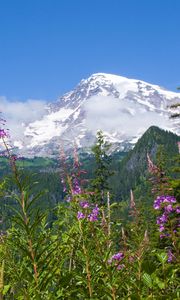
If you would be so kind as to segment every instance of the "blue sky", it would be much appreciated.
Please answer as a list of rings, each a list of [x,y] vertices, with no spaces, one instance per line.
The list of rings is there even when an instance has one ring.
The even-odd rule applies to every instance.
[[[59,96],[73,88],[82,78],[86,78],[93,73],[102,72],[117,74],[131,78],[140,79],[163,86],[174,91],[180,83],[180,40],[179,36],[180,24],[180,0],[174,0],[0,0],[0,96],[5,96],[10,101],[16,100],[23,101],[30,99],[42,99],[53,102]]]

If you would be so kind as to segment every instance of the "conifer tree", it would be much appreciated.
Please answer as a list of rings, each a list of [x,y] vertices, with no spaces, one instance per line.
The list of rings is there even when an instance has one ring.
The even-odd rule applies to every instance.
[[[110,169],[111,159],[110,155],[108,155],[109,150],[111,145],[109,143],[105,142],[104,137],[102,131],[98,131],[97,134],[97,140],[96,144],[92,147],[92,151],[95,157],[95,161],[96,165],[95,170],[95,176],[91,183],[94,193],[94,200],[100,204],[102,205],[106,202],[105,198],[106,194],[110,189],[109,184],[109,178],[113,173]]]

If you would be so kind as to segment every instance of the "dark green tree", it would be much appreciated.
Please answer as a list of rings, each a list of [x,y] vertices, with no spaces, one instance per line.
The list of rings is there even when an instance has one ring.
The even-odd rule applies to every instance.
[[[96,202],[102,205],[105,204],[106,200],[106,193],[110,190],[109,183],[109,179],[110,177],[113,173],[111,169],[110,170],[111,160],[111,156],[109,155],[109,151],[111,146],[109,143],[105,142],[104,137],[102,131],[98,131],[97,134],[97,140],[96,144],[92,147],[92,151],[95,157],[95,175],[93,180],[92,178],[91,184],[94,193],[93,197]]]

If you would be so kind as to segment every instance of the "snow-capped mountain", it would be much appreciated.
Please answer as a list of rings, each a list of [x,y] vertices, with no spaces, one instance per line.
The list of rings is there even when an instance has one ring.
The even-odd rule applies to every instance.
[[[97,73],[81,81],[75,88],[58,99],[57,102],[48,105],[46,112],[42,118],[34,122],[27,125],[24,132],[24,137],[23,141],[15,141],[15,145],[19,147],[23,153],[31,155],[37,155],[44,156],[58,154],[61,146],[68,150],[76,145],[79,148],[84,148],[88,149],[94,143],[97,130],[101,129],[104,133],[107,140],[114,145],[114,147],[122,150],[129,149],[137,140],[152,124],[168,130],[178,133],[179,125],[177,119],[170,119],[171,110],[169,106],[180,101],[180,94],[168,91],[158,86],[142,81],[104,73]]]

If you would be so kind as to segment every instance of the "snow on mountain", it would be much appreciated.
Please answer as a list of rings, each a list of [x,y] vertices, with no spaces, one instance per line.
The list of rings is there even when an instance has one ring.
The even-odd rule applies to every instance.
[[[170,105],[175,103],[180,102],[180,94],[168,91],[158,86],[142,81],[104,73],[97,73],[82,81],[71,91],[59,98],[57,102],[49,104],[47,111],[42,118],[27,125],[24,132],[24,137],[23,141],[15,141],[15,145],[20,145],[25,154],[36,155],[58,155],[61,144],[66,149],[72,148],[75,144],[79,148],[84,148],[88,149],[94,143],[96,132],[100,129],[104,131],[105,138],[115,146],[113,147],[123,150],[133,146],[134,143],[152,124],[168,130],[178,133],[179,125],[179,121],[175,120],[169,118],[171,112]]]

